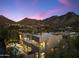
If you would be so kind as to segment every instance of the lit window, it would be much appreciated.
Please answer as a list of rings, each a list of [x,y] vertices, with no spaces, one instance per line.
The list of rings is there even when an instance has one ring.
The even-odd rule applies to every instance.
[[[41,53],[40,54],[40,58],[44,58],[45,57],[45,53],[43,52]]]
[[[41,42],[43,43],[40,43],[40,49],[44,49],[45,47],[45,42]]]

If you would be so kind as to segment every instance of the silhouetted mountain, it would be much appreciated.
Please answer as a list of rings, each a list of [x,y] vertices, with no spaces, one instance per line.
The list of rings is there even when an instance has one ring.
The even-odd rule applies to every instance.
[[[79,15],[75,14],[77,13],[71,12],[66,13],[65,15],[59,16],[53,16],[43,20],[43,22],[47,25],[52,26],[49,28],[55,28],[55,29],[63,27],[63,28],[68,27],[78,28],[79,26]]]
[[[30,30],[35,32],[39,30],[39,29],[43,27],[42,26],[43,22],[40,20],[33,19],[25,18],[24,19],[16,23],[23,25],[24,25],[25,28],[23,28],[29,31]]]
[[[15,23],[15,22],[1,15],[0,16],[0,24],[10,23],[9,24]]]
[[[62,16],[60,16],[61,21],[62,19],[61,23],[66,25],[70,25],[74,23],[75,22],[79,21],[78,17],[79,19],[79,16],[72,12],[70,12]]]
[[[52,16],[52,17],[47,18],[41,21],[41,20],[36,20],[36,19],[29,19],[29,18],[25,18],[22,20],[18,22],[14,22],[14,21],[9,20],[9,19],[3,16],[0,16],[0,24],[9,23],[9,24],[19,24],[20,26],[23,25],[24,29],[27,29],[30,30],[30,29],[34,31],[49,31],[50,32],[50,31],[59,30],[59,29],[64,29],[68,27],[70,27],[75,30],[76,29],[77,31],[79,31],[79,15],[77,15],[76,13],[73,12],[68,12],[68,13],[66,13],[65,15],[62,15],[62,16]],[[29,28],[29,29],[28,28]]]
[[[32,19],[26,18],[25,18],[17,23],[20,23],[18,24],[30,25],[37,25],[42,22],[39,20]]]
[[[78,18],[79,16],[72,12],[68,12],[67,14],[60,16],[53,16],[46,19],[43,21],[49,23],[49,22],[54,24],[55,23],[67,24],[68,22],[68,24],[76,21],[79,21]]]

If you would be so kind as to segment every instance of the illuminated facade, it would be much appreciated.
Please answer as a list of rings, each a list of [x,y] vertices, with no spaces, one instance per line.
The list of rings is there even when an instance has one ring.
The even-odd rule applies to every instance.
[[[57,35],[52,35],[51,33],[47,33],[37,34],[30,34],[24,33],[23,37],[24,35],[24,40],[25,44],[31,47],[32,49],[32,51],[31,52],[35,54],[35,57],[41,57],[41,58],[45,57],[45,55],[49,49],[53,48],[53,47],[57,46],[57,45],[60,41],[60,40],[64,39],[63,38],[61,34]]]

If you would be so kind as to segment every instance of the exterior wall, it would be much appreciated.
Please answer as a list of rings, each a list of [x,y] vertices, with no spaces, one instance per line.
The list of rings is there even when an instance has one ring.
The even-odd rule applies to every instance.
[[[46,43],[46,49],[48,49],[56,47],[60,41],[61,39],[62,41],[63,37],[62,35],[53,35],[50,37],[49,38]]]

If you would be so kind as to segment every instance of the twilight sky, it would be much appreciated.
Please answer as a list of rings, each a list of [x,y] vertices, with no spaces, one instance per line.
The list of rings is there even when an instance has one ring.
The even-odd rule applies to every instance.
[[[0,15],[3,15],[12,20],[17,21],[18,21],[26,17],[34,19],[39,19],[37,20],[41,19],[44,19],[51,16],[58,15],[62,15],[70,11],[72,11],[78,14],[79,14],[79,0],[0,0]]]

